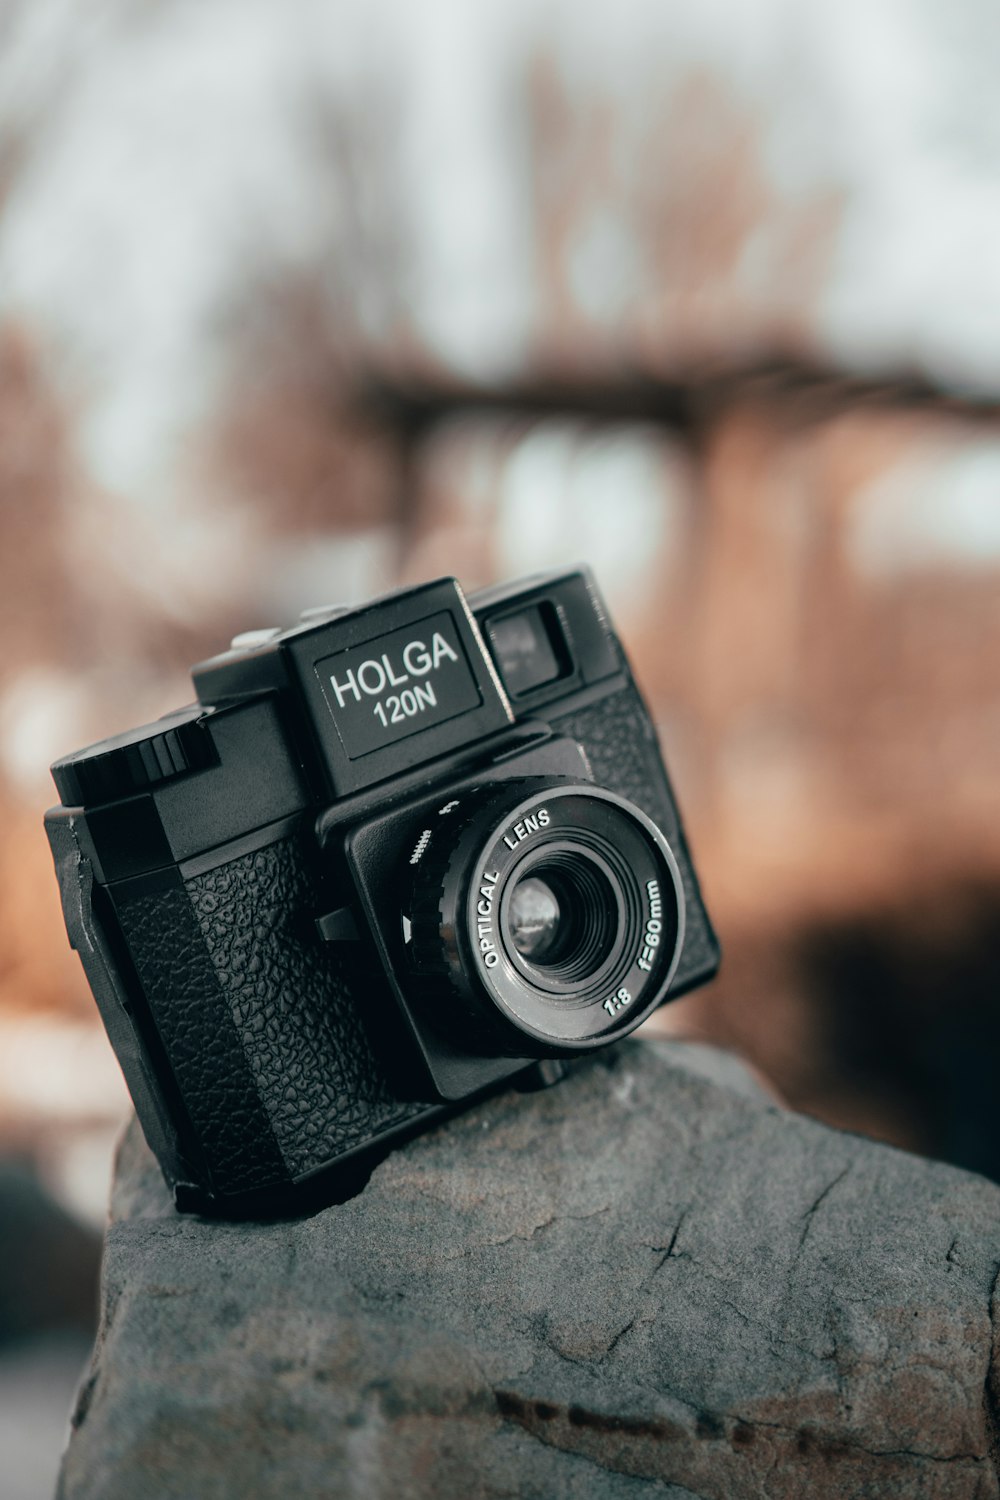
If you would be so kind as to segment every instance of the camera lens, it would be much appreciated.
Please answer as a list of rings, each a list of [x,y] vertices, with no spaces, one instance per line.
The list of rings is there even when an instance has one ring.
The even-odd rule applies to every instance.
[[[684,928],[684,901],[678,864],[661,833],[639,808],[596,786],[538,780],[492,784],[448,805],[444,823],[420,836],[410,915],[409,962],[430,982],[423,991],[441,1024],[471,1027],[478,1046],[520,1055],[541,1051],[578,1051],[605,1044],[635,1028],[665,997],[679,960]],[[459,1009],[442,1010],[441,980],[448,980]]]
[[[610,882],[596,864],[578,852],[562,850],[546,854],[514,883],[505,907],[505,933],[520,960],[540,971],[539,978],[573,984],[587,978],[604,963],[614,941],[619,908]]]

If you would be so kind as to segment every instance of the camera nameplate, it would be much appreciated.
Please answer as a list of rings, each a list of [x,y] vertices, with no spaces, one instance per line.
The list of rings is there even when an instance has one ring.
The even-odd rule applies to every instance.
[[[445,610],[317,660],[314,670],[348,759],[357,759],[481,706],[482,699],[452,612]]]

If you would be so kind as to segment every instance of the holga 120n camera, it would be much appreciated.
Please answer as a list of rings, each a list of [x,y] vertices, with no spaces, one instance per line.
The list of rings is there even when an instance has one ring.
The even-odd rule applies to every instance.
[[[52,772],[63,804],[46,816],[71,943],[78,950],[148,1139],[181,1208],[236,1213],[270,1211],[339,1192],[394,1141],[506,1081],[554,1082],[569,1060],[626,1036],[659,1005],[713,975],[719,955],[649,717],[589,573],[575,569],[465,596],[452,578],[401,590],[359,608],[311,611],[291,630],[254,631],[193,671],[197,703],[57,761]]]

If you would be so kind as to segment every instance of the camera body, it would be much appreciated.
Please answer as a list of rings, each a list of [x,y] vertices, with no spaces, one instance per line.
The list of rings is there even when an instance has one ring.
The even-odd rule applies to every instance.
[[[710,978],[720,959],[651,722],[589,572],[578,568],[464,596],[453,578],[401,590],[359,608],[310,611],[293,629],[252,632],[193,671],[198,703],[58,761],[52,771],[63,805],[45,815],[71,943],[78,950],[147,1136],[181,1209],[230,1214],[273,1212],[338,1195],[392,1143],[508,1080],[526,1088],[555,1081],[573,1058],[626,1035],[659,1004]]]

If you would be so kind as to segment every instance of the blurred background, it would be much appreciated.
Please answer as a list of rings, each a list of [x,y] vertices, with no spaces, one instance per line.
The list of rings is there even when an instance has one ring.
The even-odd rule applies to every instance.
[[[993,1081],[1000,1052],[1000,100],[995,84],[1000,12],[984,0],[744,0],[650,0],[313,3],[6,0],[0,8],[0,1438],[9,1500],[50,1492],[73,1387],[89,1344],[110,1156],[128,1101],[64,928],[42,826],[52,757],[189,700],[188,666],[251,626],[289,623],[306,605],[359,601],[402,582],[453,572],[468,586],[583,559],[593,564],[657,721],[726,956],[721,981],[663,1013],[656,1026],[737,1048],[795,1108],[1000,1178],[1000,1132]]]

